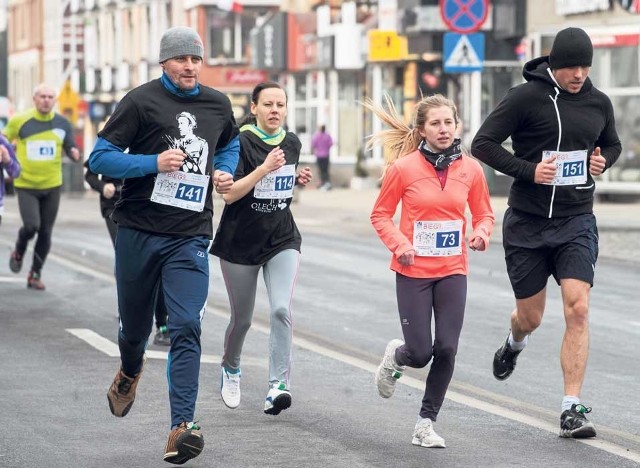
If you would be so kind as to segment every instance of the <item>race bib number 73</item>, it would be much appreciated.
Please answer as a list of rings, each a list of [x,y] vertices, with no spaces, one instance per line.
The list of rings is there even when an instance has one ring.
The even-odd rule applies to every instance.
[[[413,246],[417,256],[427,256],[431,257],[440,256],[453,256],[462,254],[462,228],[463,224],[462,220],[449,220],[447,221],[417,221],[414,223]]]

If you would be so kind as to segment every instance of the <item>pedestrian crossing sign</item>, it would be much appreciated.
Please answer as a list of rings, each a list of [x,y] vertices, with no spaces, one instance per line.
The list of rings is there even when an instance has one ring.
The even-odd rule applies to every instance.
[[[465,34],[451,33],[445,33],[443,42],[444,70],[447,73],[464,73],[483,70],[484,58],[484,33]]]

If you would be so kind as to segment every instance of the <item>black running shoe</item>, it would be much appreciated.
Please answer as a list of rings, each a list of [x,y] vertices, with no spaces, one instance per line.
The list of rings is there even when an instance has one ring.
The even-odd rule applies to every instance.
[[[509,336],[506,337],[505,343],[495,352],[493,363],[493,374],[496,379],[501,380],[505,380],[511,375],[515,368],[517,358],[521,351],[515,351],[510,348],[509,343]]]
[[[19,273],[22,267],[23,261],[23,255],[18,253],[15,249],[11,254],[9,264],[10,270],[14,273]]]
[[[570,410],[566,410],[562,413],[561,418],[560,431],[559,436],[565,438],[588,438],[597,436],[595,426],[583,415],[591,412],[592,409],[581,404],[573,404]]]

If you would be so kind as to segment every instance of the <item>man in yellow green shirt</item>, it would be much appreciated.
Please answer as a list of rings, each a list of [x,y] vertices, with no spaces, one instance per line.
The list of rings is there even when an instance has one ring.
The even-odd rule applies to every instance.
[[[59,207],[62,182],[62,150],[75,161],[80,160],[80,153],[74,141],[70,121],[53,111],[56,100],[56,92],[50,85],[40,84],[34,89],[33,98],[34,107],[11,118],[3,131],[8,140],[14,143],[18,160],[22,168],[20,176],[14,182],[18,200],[19,209],[23,224],[19,231],[15,247],[10,258],[10,268],[15,274],[21,270],[24,256],[29,241],[37,235],[32,264],[26,287],[43,291],[45,287],[41,280],[41,270],[51,246],[51,235]]]

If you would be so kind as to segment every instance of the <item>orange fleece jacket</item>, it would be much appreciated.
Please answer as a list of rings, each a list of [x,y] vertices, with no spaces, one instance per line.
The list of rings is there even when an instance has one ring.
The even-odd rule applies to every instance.
[[[457,274],[468,275],[468,257],[466,240],[462,239],[462,254],[453,256],[439,256],[435,257],[415,256],[415,263],[410,266],[403,266],[396,259],[406,252],[413,249],[413,239],[414,221],[430,221],[463,220],[463,238],[467,231],[465,211],[468,204],[470,210],[473,232],[470,238],[481,237],[488,246],[495,219],[491,205],[489,191],[481,165],[476,160],[464,155],[449,166],[445,185],[443,189],[433,166],[417,150],[394,162],[386,171],[378,197],[374,205],[370,218],[373,226],[381,240],[393,254],[390,269],[408,277],[423,278],[439,278]],[[402,202],[399,227],[395,225],[393,219],[399,202]]]

